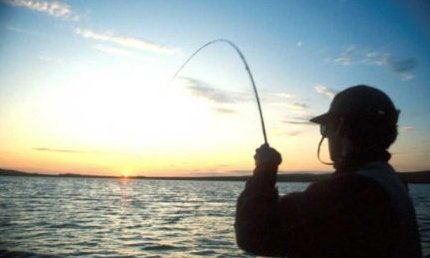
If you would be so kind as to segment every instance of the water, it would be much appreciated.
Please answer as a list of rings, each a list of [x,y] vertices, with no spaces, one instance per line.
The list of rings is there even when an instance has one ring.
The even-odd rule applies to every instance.
[[[233,226],[236,200],[243,188],[244,182],[135,180],[119,179],[71,178],[49,177],[0,177],[0,250],[27,252],[22,257],[46,257],[54,255],[61,257],[222,257],[245,257],[244,253],[236,246]],[[425,254],[430,253],[430,221],[429,217],[430,197],[430,185],[411,185],[411,194],[416,205]],[[309,184],[303,183],[279,183],[280,193],[302,190]]]

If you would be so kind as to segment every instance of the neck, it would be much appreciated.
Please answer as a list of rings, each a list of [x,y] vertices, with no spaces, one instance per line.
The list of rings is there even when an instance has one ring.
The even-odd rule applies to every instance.
[[[334,165],[336,172],[351,172],[356,171],[358,167],[362,166],[367,163],[371,162],[380,161],[387,161],[391,158],[391,154],[386,150],[379,150],[372,149],[370,150],[353,151],[349,153],[338,162],[337,161]]]

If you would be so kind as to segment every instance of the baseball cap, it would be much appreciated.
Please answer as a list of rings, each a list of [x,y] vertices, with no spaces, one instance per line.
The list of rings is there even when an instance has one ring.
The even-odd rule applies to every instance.
[[[334,98],[330,106],[329,111],[309,120],[312,122],[320,124],[325,124],[331,121],[334,121],[340,117],[350,121],[356,120],[374,122],[384,121],[388,123],[397,123],[398,115],[399,111],[395,107],[392,101],[385,93],[378,89],[365,85],[358,85],[346,89],[338,93]]]

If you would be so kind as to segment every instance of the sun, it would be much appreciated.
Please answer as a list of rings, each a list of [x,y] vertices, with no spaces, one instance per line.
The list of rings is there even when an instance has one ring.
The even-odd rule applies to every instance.
[[[122,172],[121,177],[124,178],[129,178],[130,176],[129,172]]]

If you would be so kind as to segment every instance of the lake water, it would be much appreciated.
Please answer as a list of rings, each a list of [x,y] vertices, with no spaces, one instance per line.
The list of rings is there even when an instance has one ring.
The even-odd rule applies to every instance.
[[[0,180],[0,250],[7,250],[11,256],[34,257],[221,257],[245,257],[244,253],[236,246],[233,227],[236,199],[244,186],[244,182],[198,181],[181,181],[77,178],[45,177],[10,177],[2,176]],[[424,253],[430,254],[430,185],[410,185],[410,191],[416,207],[420,228]],[[309,184],[306,183],[279,183],[280,193],[302,190]]]

